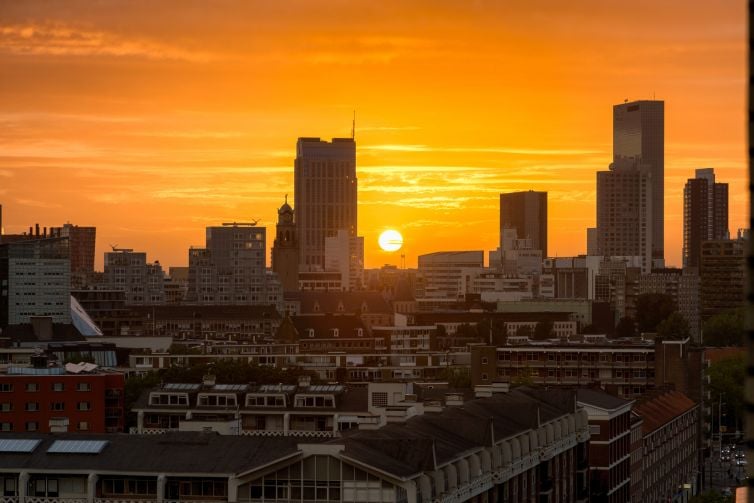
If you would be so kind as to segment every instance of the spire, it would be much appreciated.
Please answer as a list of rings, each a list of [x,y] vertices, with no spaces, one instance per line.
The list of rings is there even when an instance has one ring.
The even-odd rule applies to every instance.
[[[352,139],[355,140],[355,125],[356,113],[354,109],[353,113],[352,132]]]

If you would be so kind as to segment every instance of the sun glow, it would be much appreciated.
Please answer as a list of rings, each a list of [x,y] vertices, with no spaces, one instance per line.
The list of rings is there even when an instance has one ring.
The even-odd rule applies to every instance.
[[[393,252],[397,251],[402,247],[403,243],[403,237],[398,231],[390,229],[385,231],[379,236],[378,241],[379,245],[381,249],[387,252]]]

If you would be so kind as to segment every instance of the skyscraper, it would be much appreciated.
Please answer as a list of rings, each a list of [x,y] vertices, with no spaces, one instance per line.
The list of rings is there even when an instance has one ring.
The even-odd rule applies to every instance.
[[[613,106],[613,163],[631,160],[642,170],[651,174],[651,204],[652,208],[651,227],[651,246],[653,259],[664,259],[664,101],[641,100]]]
[[[709,168],[704,169],[697,169],[695,178],[688,179],[684,189],[684,205],[683,262],[684,267],[699,267],[699,258],[702,242],[708,240],[720,240],[729,238],[728,221],[728,183],[715,183],[714,169]]]
[[[609,171],[597,172],[597,250],[599,255],[610,257],[641,257],[641,267],[643,274],[652,270],[652,226],[653,220],[652,191],[652,176],[650,171],[636,162],[627,159],[611,164]]]
[[[95,246],[96,238],[96,227],[90,227],[74,225],[67,223],[60,227],[50,227],[50,235],[60,237],[68,237],[69,241],[71,270],[71,280],[73,288],[81,288],[85,286],[94,272]]]
[[[331,142],[324,141],[319,138],[299,138],[297,144],[297,156],[295,161],[294,182],[294,205],[296,209],[296,223],[300,254],[299,258],[301,271],[324,270],[327,264],[325,254],[325,238],[337,236],[339,230],[346,230],[351,237],[357,237],[357,187],[355,150],[355,141],[351,138],[333,138]]]
[[[500,235],[502,240],[504,228],[516,228],[518,239],[531,239],[531,250],[542,250],[542,257],[547,257],[547,192],[526,191],[500,194]],[[501,249],[505,249],[502,242]]]

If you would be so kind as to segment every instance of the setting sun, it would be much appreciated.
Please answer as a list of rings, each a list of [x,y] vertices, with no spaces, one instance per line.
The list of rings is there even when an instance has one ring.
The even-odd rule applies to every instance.
[[[398,231],[390,229],[385,231],[379,236],[378,241],[379,245],[381,249],[387,252],[393,252],[397,251],[402,247],[403,243],[403,237]]]

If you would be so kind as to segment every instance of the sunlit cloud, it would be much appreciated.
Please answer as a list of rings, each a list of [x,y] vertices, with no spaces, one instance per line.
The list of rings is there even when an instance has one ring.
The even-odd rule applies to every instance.
[[[127,38],[111,33],[65,25],[60,23],[48,24],[0,25],[0,52],[29,56],[93,56],[138,57],[159,60],[178,60],[192,62],[208,62],[213,56],[205,51],[183,48],[145,39]]]
[[[526,148],[500,147],[441,147],[418,144],[386,144],[384,145],[374,145],[361,147],[367,150],[406,152],[474,153],[491,154],[510,154],[517,155],[546,156],[587,155],[603,153],[601,150],[577,149],[548,149]]]

